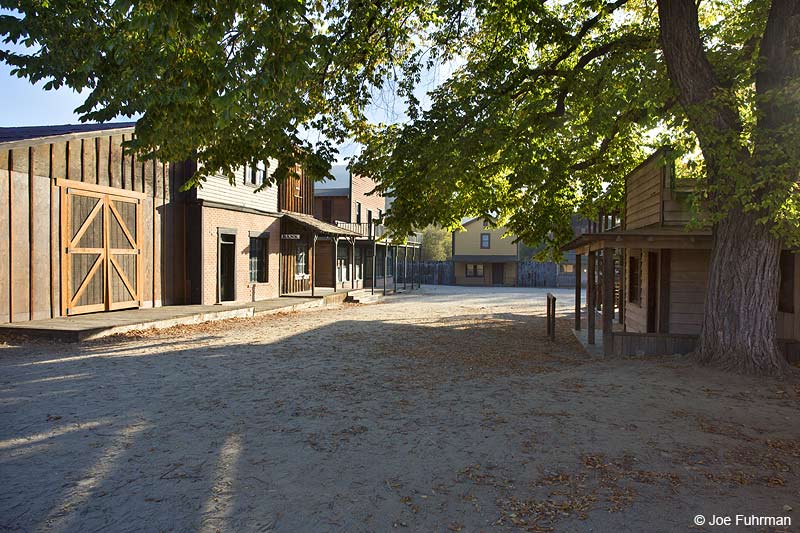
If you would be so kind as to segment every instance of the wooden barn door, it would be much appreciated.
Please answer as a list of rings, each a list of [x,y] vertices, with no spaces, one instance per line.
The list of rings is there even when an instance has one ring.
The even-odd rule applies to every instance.
[[[70,185],[62,187],[62,314],[69,315],[136,307],[140,306],[141,246],[141,202],[139,198],[133,198],[123,195],[105,193],[101,187],[86,188]]]

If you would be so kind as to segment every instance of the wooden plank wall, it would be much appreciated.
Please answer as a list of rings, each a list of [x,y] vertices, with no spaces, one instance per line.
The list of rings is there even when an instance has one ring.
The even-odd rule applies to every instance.
[[[309,178],[307,178],[301,170],[299,178],[290,177],[280,182],[278,194],[279,206],[280,211],[287,211],[308,214],[313,216],[314,212],[314,182]]]
[[[144,205],[143,243],[146,259],[142,284],[142,307],[184,302],[183,264],[183,206],[171,205],[173,188],[169,184],[170,165],[152,160],[144,161],[130,155],[123,155],[121,141],[131,138],[132,133],[100,133],[96,135],[73,135],[45,142],[38,140],[8,143],[0,146],[0,322],[23,321],[61,316],[61,261],[60,192],[54,180],[64,179],[146,193]]]
[[[305,228],[293,222],[289,222],[284,219],[281,222],[281,233],[295,233],[300,234],[302,240],[281,240],[280,251],[281,249],[280,259],[281,263],[280,267],[281,275],[281,294],[288,294],[310,290],[313,277],[314,266],[312,249],[313,235]],[[307,258],[309,265],[309,277],[305,279],[295,279],[296,245],[299,243],[304,243],[308,245],[308,253]],[[319,253],[319,241],[317,250]]]
[[[671,253],[670,286],[670,306],[669,329],[670,333],[681,334],[699,334],[702,323],[705,295],[707,286],[710,252],[706,250],[686,250],[672,249]]]
[[[665,170],[658,157],[642,166],[626,178],[625,223],[625,229],[629,230],[643,227],[662,222],[661,210],[662,206],[662,191]]]
[[[778,312],[777,327],[777,334],[779,338],[800,341],[800,253],[795,254],[794,268],[794,313],[790,313]]]
[[[647,265],[646,254],[647,250],[637,249],[626,249],[625,258],[625,290],[626,300],[624,308],[625,320],[625,331],[643,333],[647,331]],[[629,258],[632,256],[639,258],[640,262],[641,289],[640,294],[640,302],[636,303],[630,302],[629,298],[630,290],[630,279]]]

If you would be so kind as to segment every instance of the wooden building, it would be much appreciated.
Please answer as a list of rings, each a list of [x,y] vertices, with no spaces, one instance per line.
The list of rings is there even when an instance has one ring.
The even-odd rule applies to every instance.
[[[122,142],[133,137],[134,123],[119,124],[0,128],[0,318],[0,322],[15,322],[92,312],[183,303],[183,235],[184,213],[181,205],[173,201],[176,193],[170,164],[123,155]]]
[[[690,215],[688,203],[693,183],[683,183],[675,174],[673,161],[668,150],[663,149],[656,152],[626,177],[624,207],[621,217],[605,215],[590,229],[563,248],[576,251],[576,264],[581,265],[581,257],[587,257],[588,281],[588,309],[602,308],[603,349],[607,355],[628,355],[686,353],[693,350],[701,328],[712,238],[709,230],[686,230]],[[796,353],[800,347],[800,257],[797,251],[783,250],[780,261],[781,279],[777,331],[781,346],[789,353]],[[594,343],[595,313],[587,312],[588,342]],[[581,291],[576,291],[576,329],[580,329]],[[614,307],[619,310],[619,326],[613,327]]]
[[[418,263],[421,258],[419,251],[419,240],[416,235],[411,235],[403,242],[394,242],[388,235],[381,221],[391,203],[375,191],[376,183],[367,176],[353,175],[342,165],[332,168],[336,180],[316,189],[314,195],[314,213],[316,218],[354,232],[358,235],[353,246],[346,246],[340,243],[334,252],[334,241],[322,242],[318,247],[319,266],[317,276],[319,286],[343,288],[369,288],[382,291],[395,290],[401,281],[406,287],[418,269]]]
[[[518,244],[514,242],[514,237],[506,234],[508,230],[504,227],[492,227],[490,223],[482,218],[474,218],[463,222],[465,231],[452,233],[452,253],[454,265],[456,285],[489,286],[517,286]]]
[[[330,287],[336,290],[339,285],[322,282],[318,279],[320,270],[333,271],[340,261],[337,254],[343,244],[345,249],[352,249],[358,233],[318,219],[314,217],[314,181],[309,178],[300,170],[298,176],[286,178],[278,186],[279,207],[281,212],[281,294],[292,294],[309,293],[314,296],[318,287]],[[329,248],[333,251],[326,254],[318,253],[323,246]]]

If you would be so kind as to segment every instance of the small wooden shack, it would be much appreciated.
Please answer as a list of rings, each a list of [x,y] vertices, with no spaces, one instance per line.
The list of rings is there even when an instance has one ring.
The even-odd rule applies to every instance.
[[[118,309],[157,306],[183,302],[183,213],[181,204],[171,201],[176,192],[169,164],[123,154],[122,143],[134,135],[134,123],[119,124],[0,128],[0,295],[0,323],[15,322]]]
[[[712,239],[710,230],[686,230],[691,216],[688,203],[692,187],[676,177],[671,152],[666,148],[657,151],[627,176],[625,182],[624,209],[620,216],[602,215],[589,232],[582,234],[563,248],[576,251],[576,271],[581,271],[581,256],[587,257],[588,283],[588,310],[586,324],[589,343],[595,343],[595,309],[602,308],[603,351],[608,355],[635,355],[685,353],[693,350],[701,329]],[[780,261],[781,279],[777,325],[779,343],[788,355],[800,351],[800,257],[797,251],[783,250]],[[581,291],[576,289],[575,328],[581,329]],[[619,327],[613,324],[615,306],[619,313]]]

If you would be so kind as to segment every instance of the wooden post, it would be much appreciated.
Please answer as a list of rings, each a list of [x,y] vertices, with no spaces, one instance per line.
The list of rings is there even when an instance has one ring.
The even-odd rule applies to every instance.
[[[619,286],[618,301],[618,324],[624,324],[625,288],[625,278],[626,260],[625,262],[626,255],[625,249],[620,250]]]
[[[351,289],[356,289],[355,266],[355,246],[356,248],[355,241],[356,243],[355,237],[351,237],[351,267],[350,271],[351,279]]]
[[[575,330],[580,332],[581,326],[581,304],[582,282],[582,278],[581,255],[576,253],[575,258]]]
[[[383,283],[383,294],[385,297],[387,290],[387,284],[388,262],[388,244],[384,244],[384,260]]]
[[[376,266],[377,244],[373,238],[373,244],[372,267],[372,273],[371,294],[374,295],[376,282]]]
[[[596,297],[595,284],[595,274],[596,252],[590,250],[587,257],[588,280],[587,278],[587,298],[588,302],[587,309],[587,328],[588,344],[595,345],[595,301]]]
[[[312,240],[312,244],[311,269],[311,294],[313,298],[315,296],[316,274],[316,254],[317,234],[315,233]]]
[[[333,268],[332,272],[333,276],[333,290],[335,294],[337,292],[338,278],[338,237],[332,237],[331,241],[334,248],[332,256],[333,258]]]
[[[393,274],[393,278],[394,292],[397,293],[397,288],[398,266],[398,253],[399,247],[395,245],[393,256],[394,263]]]
[[[603,304],[602,308],[603,316],[603,326],[604,346],[607,346],[606,341],[606,336],[611,335],[613,327],[614,311],[614,250],[606,247],[603,251]]]

